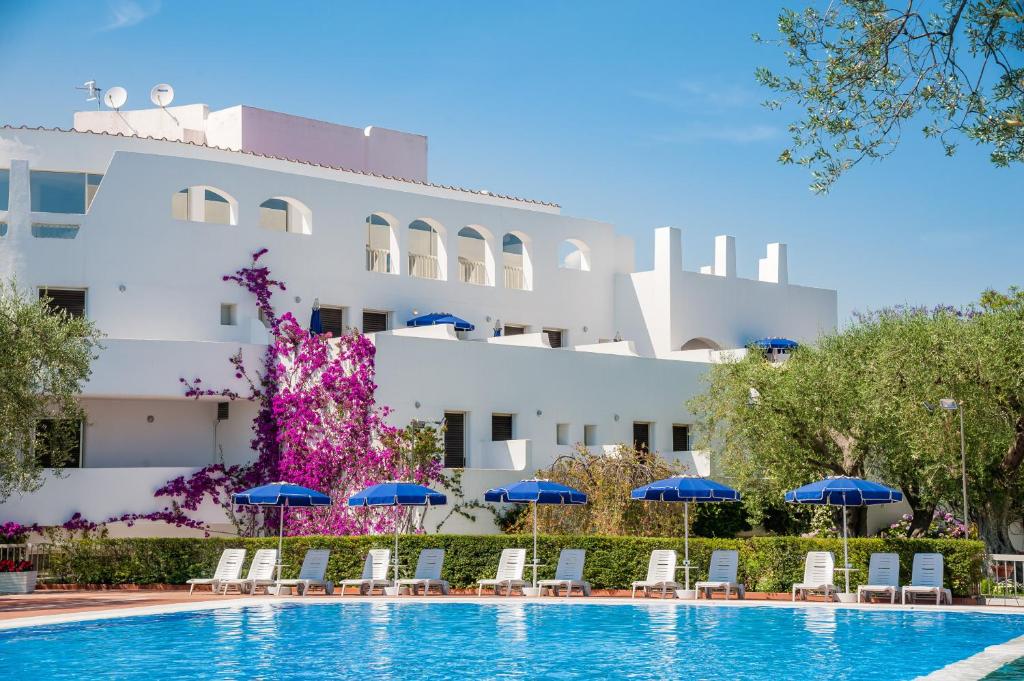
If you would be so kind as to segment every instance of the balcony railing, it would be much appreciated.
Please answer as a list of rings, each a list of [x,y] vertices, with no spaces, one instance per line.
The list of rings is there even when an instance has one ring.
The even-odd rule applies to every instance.
[[[504,286],[509,289],[526,290],[526,282],[524,268],[520,266],[506,264],[504,267]]]
[[[366,267],[369,272],[389,273],[392,271],[390,250],[381,248],[372,248],[367,245],[366,252]]]
[[[465,283],[484,285],[488,285],[486,266],[483,261],[471,260],[460,256],[458,259],[460,274],[460,280]]]
[[[429,279],[440,279],[440,274],[439,259],[435,256],[411,253],[409,255],[409,271],[411,276]]]
[[[13,561],[17,562],[26,561],[32,563],[32,569],[39,573],[38,578],[43,579],[49,578],[49,560],[53,546],[48,543],[25,543],[23,544],[0,544],[0,561]]]

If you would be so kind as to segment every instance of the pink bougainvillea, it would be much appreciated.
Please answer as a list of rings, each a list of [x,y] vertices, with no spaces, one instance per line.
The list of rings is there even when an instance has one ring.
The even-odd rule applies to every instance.
[[[285,284],[270,277],[270,269],[260,262],[267,249],[253,253],[251,264],[222,279],[239,284],[253,295],[272,336],[261,371],[253,377],[238,352],[229,359],[237,377],[248,382],[248,395],[224,388],[207,388],[200,378],[181,379],[186,396],[198,399],[211,397],[252,400],[258,404],[251,445],[257,456],[252,463],[235,465],[212,464],[189,476],[174,478],[155,493],[171,501],[163,510],[145,514],[129,514],[107,520],[133,523],[138,520],[157,520],[183,527],[206,529],[204,524],[190,516],[207,498],[222,506],[244,535],[272,528],[276,533],[278,518],[275,509],[261,515],[250,509],[233,507],[229,495],[246,488],[275,481],[287,481],[328,493],[335,502],[331,507],[289,510],[284,520],[288,535],[326,534],[361,534],[391,531],[403,515],[399,512],[374,512],[346,506],[347,498],[364,487],[389,479],[410,479],[427,484],[442,480],[442,463],[437,457],[423,461],[407,455],[410,444],[405,432],[384,422],[389,410],[375,403],[375,347],[366,336],[355,332],[333,339],[330,334],[311,334],[290,314],[276,315],[271,300],[274,289],[285,290]],[[76,514],[76,529],[86,521]]]

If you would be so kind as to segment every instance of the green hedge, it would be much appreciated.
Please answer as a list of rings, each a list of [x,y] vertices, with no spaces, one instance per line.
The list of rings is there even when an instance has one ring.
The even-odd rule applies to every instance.
[[[63,547],[51,557],[51,573],[58,582],[86,584],[180,584],[191,577],[210,576],[224,547],[256,548],[277,548],[276,538],[244,539],[129,538],[75,541]],[[791,537],[757,537],[745,539],[690,539],[691,559],[697,567],[691,579],[704,578],[712,550],[731,547],[740,550],[739,579],[752,591],[784,592],[801,579],[805,554],[812,550],[832,550],[841,563],[842,545],[839,539],[811,539]],[[591,536],[542,536],[539,541],[540,577],[552,577],[560,548],[567,547],[587,549],[585,576],[595,588],[628,588],[632,581],[644,578],[650,552],[655,549],[677,549],[682,560],[683,539]],[[871,538],[850,540],[850,560],[857,572],[851,573],[851,587],[867,579],[867,565],[871,552],[895,552],[901,555],[901,582],[909,582],[913,555],[917,552],[939,552],[945,555],[946,583],[958,596],[974,593],[981,577],[984,548],[981,541]],[[420,535],[400,537],[403,572],[411,576],[416,556],[421,548],[437,547],[446,549],[444,576],[455,587],[470,587],[480,578],[493,577],[502,548],[533,546],[531,535]],[[284,550],[285,576],[296,576],[305,551],[311,548],[331,548],[328,578],[334,580],[359,576],[367,550],[394,546],[389,536],[355,537],[286,537]]]

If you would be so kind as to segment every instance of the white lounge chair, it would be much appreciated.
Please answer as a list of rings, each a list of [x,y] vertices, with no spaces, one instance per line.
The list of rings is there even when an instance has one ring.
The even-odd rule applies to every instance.
[[[326,574],[331,550],[307,550],[300,570],[299,577],[295,579],[279,579],[278,586],[295,587],[300,595],[306,596],[312,588],[322,588],[329,596],[333,591],[333,583],[326,581]]]
[[[496,578],[478,580],[478,596],[481,596],[483,587],[493,587],[496,596],[503,585],[506,589],[506,595],[511,595],[513,588],[523,589],[527,584],[522,578],[526,557],[526,549],[504,549],[501,554]]]
[[[872,595],[888,595],[891,604],[895,602],[895,597],[900,589],[899,582],[899,574],[900,568],[899,555],[895,553],[872,553],[870,558],[867,584],[859,585],[857,591],[857,602],[868,601]]]
[[[695,587],[697,599],[703,591],[709,600],[715,590],[724,590],[726,600],[734,591],[741,600],[745,597],[745,586],[738,583],[737,579],[739,554],[737,550],[714,550],[711,556],[708,579],[696,582]]]
[[[944,599],[947,603],[952,604],[952,595],[950,590],[943,587],[944,562],[943,555],[939,553],[919,553],[914,555],[911,584],[902,588],[902,603],[906,603],[909,594],[912,602],[919,595],[935,596],[936,605],[940,605]]]
[[[398,584],[399,588],[408,586],[413,596],[417,595],[418,590],[422,586],[425,595],[429,594],[431,586],[437,587],[441,594],[449,594],[449,583],[441,578],[444,556],[444,549],[424,549],[419,553],[414,579],[399,579]]]
[[[248,593],[254,595],[261,586],[265,591],[276,583],[275,574],[277,566],[277,549],[260,549],[255,554],[250,565],[246,578],[223,580],[218,584],[222,594],[227,594],[231,588],[235,588],[241,593]]]
[[[675,595],[675,590],[682,587],[675,580],[677,555],[675,550],[654,550],[651,554],[646,579],[632,582],[632,597],[634,598],[638,588],[642,588],[645,597],[649,597],[652,590],[660,589],[663,597],[670,591]]]
[[[827,598],[832,599],[836,591],[834,583],[834,556],[832,552],[824,551],[812,551],[807,554],[805,561],[805,568],[802,582],[792,586],[792,600],[796,601],[798,593],[804,601],[810,593],[821,593]]]
[[[566,589],[566,597],[570,596],[573,589],[579,589],[583,596],[589,596],[591,591],[590,583],[583,580],[583,572],[585,560],[585,549],[563,549],[560,553],[554,579],[540,580],[538,586],[542,593],[549,588],[557,598],[560,587]]]
[[[195,586],[210,586],[212,592],[217,592],[220,582],[239,578],[243,566],[246,553],[246,549],[225,549],[222,553],[212,578],[190,578],[186,583],[190,585],[189,595],[193,593]]]
[[[361,596],[364,592],[368,595],[372,595],[374,588],[382,589],[390,584],[387,576],[389,568],[390,549],[374,549],[369,551],[366,557],[361,578],[355,579],[347,579],[340,582],[341,591],[340,595],[345,597],[346,587],[358,587],[358,592]]]

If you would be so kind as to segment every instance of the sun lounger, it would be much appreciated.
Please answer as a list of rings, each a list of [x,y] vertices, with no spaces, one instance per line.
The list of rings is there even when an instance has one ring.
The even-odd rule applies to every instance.
[[[560,553],[554,579],[540,580],[538,586],[543,594],[545,590],[550,590],[557,597],[560,588],[565,588],[567,597],[571,595],[573,589],[579,589],[582,595],[589,596],[591,591],[590,583],[583,580],[583,572],[585,560],[585,549],[563,549]]]
[[[414,579],[399,579],[398,584],[399,588],[408,587],[413,595],[417,595],[419,588],[423,588],[424,595],[428,594],[432,586],[437,588],[441,594],[449,594],[449,583],[441,578],[444,556],[444,549],[424,549],[419,553]]]
[[[792,601],[796,600],[798,595],[805,600],[810,593],[820,593],[831,600],[836,591],[834,583],[834,556],[832,552],[822,551],[812,551],[807,554],[805,561],[805,568],[802,582],[792,586]]]
[[[737,582],[738,565],[738,550],[714,550],[711,556],[708,579],[696,582],[695,587],[697,599],[703,591],[707,598],[711,598],[713,592],[719,590],[724,591],[726,600],[734,591],[741,600],[745,597],[745,586]]]
[[[300,595],[306,596],[312,588],[321,588],[328,594],[333,593],[333,583],[326,581],[326,572],[330,554],[330,550],[307,550],[297,579],[280,579],[277,585],[287,587],[295,587]]]
[[[364,592],[368,595],[372,594],[375,588],[383,588],[390,585],[387,575],[389,569],[390,549],[372,549],[368,554],[365,560],[361,578],[355,579],[347,579],[340,582],[341,591],[340,595],[345,596],[346,587],[358,587],[358,592],[361,596]]]
[[[675,580],[677,556],[675,550],[654,550],[650,557],[647,575],[645,580],[632,582],[632,597],[635,597],[637,589],[642,589],[645,597],[650,596],[652,590],[661,590],[663,598],[670,591],[675,595],[675,590],[682,587]]]
[[[943,587],[944,562],[943,555],[938,553],[919,553],[914,555],[911,585],[902,587],[902,603],[906,603],[909,595],[912,602],[919,595],[934,596],[936,605],[940,605],[944,599],[947,603],[952,604],[952,595],[950,590]]]
[[[899,584],[899,555],[895,553],[872,553],[869,561],[868,582],[857,587],[857,602],[869,601],[872,595],[880,595],[889,597],[890,604],[894,603],[896,595],[900,589]]]
[[[526,557],[526,549],[503,549],[500,559],[496,578],[478,580],[478,596],[482,596],[483,587],[493,587],[496,596],[503,585],[506,589],[506,595],[511,595],[513,588],[523,589],[527,584],[522,578]]]
[[[246,553],[246,549],[225,549],[222,553],[212,578],[196,578],[190,579],[186,582],[190,587],[189,595],[193,593],[195,586],[210,586],[213,593],[219,589],[220,582],[239,578],[243,566]]]
[[[231,588],[237,589],[239,593],[248,593],[254,595],[261,586],[265,591],[276,583],[275,572],[277,565],[277,549],[259,549],[253,557],[246,579],[237,579],[223,580],[218,584],[221,594],[227,594]]]

